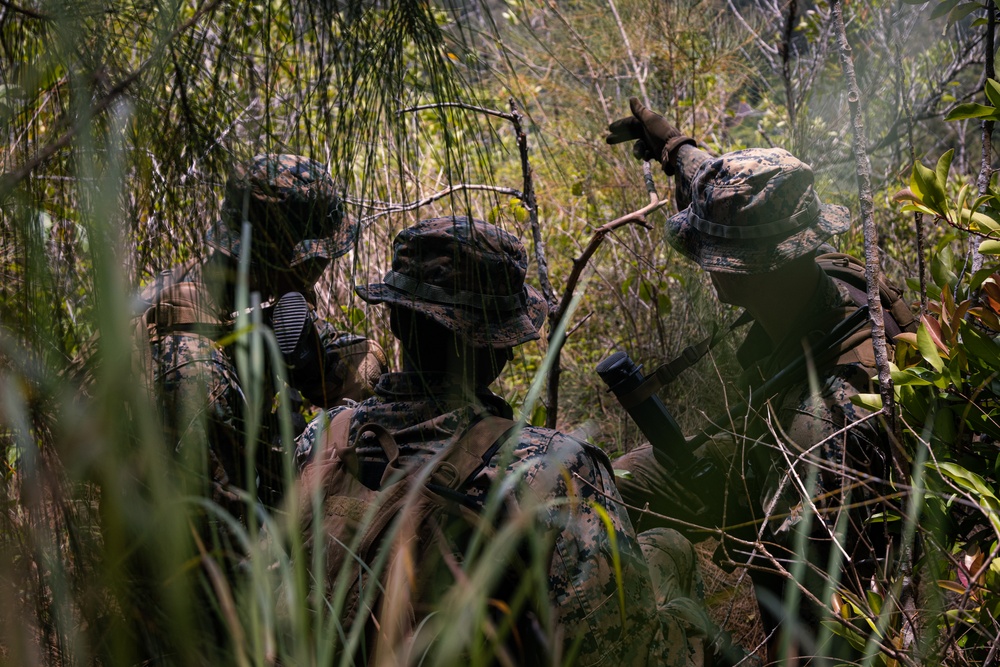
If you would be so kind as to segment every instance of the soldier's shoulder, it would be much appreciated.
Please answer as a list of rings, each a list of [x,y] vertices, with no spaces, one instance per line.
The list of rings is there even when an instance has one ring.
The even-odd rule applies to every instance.
[[[596,461],[604,463],[610,468],[610,464],[605,453],[597,447],[585,441],[558,430],[541,427],[526,426],[521,432],[519,439],[519,446],[522,450],[529,449],[536,455],[559,462],[569,469],[576,468]]]

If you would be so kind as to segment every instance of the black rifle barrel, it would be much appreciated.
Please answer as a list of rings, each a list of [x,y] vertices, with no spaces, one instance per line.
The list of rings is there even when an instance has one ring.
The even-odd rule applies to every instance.
[[[685,444],[685,437],[679,426],[659,397],[654,394],[629,410],[629,414],[653,447],[656,457],[664,464],[673,469],[683,468],[695,462],[689,447]],[[641,369],[624,351],[618,351],[600,362],[596,368],[597,373],[619,399],[639,386],[645,379]]]

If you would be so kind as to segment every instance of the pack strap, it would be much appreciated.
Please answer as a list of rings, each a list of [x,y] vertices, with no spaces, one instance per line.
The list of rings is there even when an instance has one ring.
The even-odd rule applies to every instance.
[[[501,446],[508,440],[509,436],[517,427],[517,421],[490,415],[472,423],[452,446],[433,474],[431,484],[454,490],[461,489],[469,483],[487,466]]]
[[[323,433],[322,437],[319,441],[319,449],[313,453],[312,458],[317,461],[332,457],[335,452],[344,450],[350,445],[349,438],[350,425],[354,412],[353,407],[341,411],[335,415]]]
[[[519,424],[513,420],[491,415],[473,421],[442,456],[430,478],[429,484],[454,491],[462,488],[485,468]],[[354,409],[346,409],[336,414],[324,432],[316,459],[330,457],[334,451],[340,451],[346,462],[357,460],[346,455],[348,449],[360,438],[368,434],[373,434],[388,460],[388,464],[382,480],[383,485],[398,469],[399,449],[391,433],[380,425],[373,423],[365,424],[359,428],[354,443],[350,439],[350,427]],[[358,470],[351,470],[356,476]]]

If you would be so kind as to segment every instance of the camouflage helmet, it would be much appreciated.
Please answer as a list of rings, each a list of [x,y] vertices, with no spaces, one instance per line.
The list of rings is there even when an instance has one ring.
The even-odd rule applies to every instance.
[[[699,168],[691,183],[691,206],[668,219],[666,230],[668,240],[673,247],[708,271],[741,274],[768,273],[794,259],[812,253],[826,238],[846,231],[851,224],[847,207],[822,204],[814,190],[814,180],[811,168],[783,149],[746,149],[708,160]]]
[[[329,261],[346,253],[356,241],[357,224],[345,216],[335,185],[326,168],[314,160],[301,156],[285,154],[266,154],[256,156],[247,164],[238,165],[231,173],[227,181],[221,219],[209,226],[205,241],[212,247],[230,256],[238,256],[240,252],[240,233],[244,210],[251,225],[254,258],[271,268],[286,269],[295,267],[310,259]]]
[[[539,330],[547,312],[546,302],[537,291],[524,283],[527,266],[527,254],[522,244],[516,237],[493,225],[463,216],[453,216],[424,220],[398,234],[394,240],[392,265],[382,282],[354,288],[365,302],[395,304],[426,315],[477,347],[506,348],[539,338]]]

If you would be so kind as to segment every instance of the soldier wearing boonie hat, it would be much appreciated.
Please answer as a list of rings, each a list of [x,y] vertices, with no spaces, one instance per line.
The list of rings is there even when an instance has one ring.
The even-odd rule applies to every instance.
[[[147,346],[151,391],[161,410],[166,443],[191,462],[191,469],[207,471],[193,483],[210,487],[202,490],[237,517],[245,517],[246,507],[240,491],[247,491],[268,507],[275,506],[283,493],[284,465],[276,414],[264,414],[253,478],[246,478],[246,412],[248,399],[255,399],[270,412],[276,388],[266,380],[260,397],[247,397],[235,369],[231,346],[220,346],[216,342],[233,333],[236,277],[242,252],[242,220],[250,226],[250,288],[260,296],[263,322],[271,325],[284,359],[294,401],[299,394],[318,406],[329,407],[347,399],[364,399],[387,364],[384,353],[374,341],[338,331],[316,315],[314,285],[331,260],[351,250],[358,228],[345,214],[331,176],[322,164],[300,155],[266,154],[234,167],[227,181],[221,217],[209,225],[204,238],[211,252],[160,274],[141,294],[143,312],[137,327],[140,348]]]
[[[755,321],[737,355],[746,370],[738,384],[753,389],[788,365],[810,347],[858,308],[843,284],[825,274],[814,259],[825,240],[850,228],[850,216],[846,207],[824,204],[816,193],[812,169],[783,149],[746,149],[716,157],[698,148],[695,142],[632,97],[632,115],[609,125],[608,144],[634,140],[633,153],[637,158],[659,160],[666,174],[675,176],[678,213],[667,219],[666,234],[669,245],[708,271],[721,301],[746,308]],[[728,493],[745,498],[744,484],[756,489],[755,496],[744,500],[752,519],[775,516],[768,524],[771,537],[786,545],[792,527],[799,519],[804,501],[792,479],[805,480],[818,471],[815,506],[830,510],[814,521],[815,564],[825,569],[830,533],[821,523],[834,520],[846,471],[857,470],[880,479],[888,472],[886,436],[867,411],[852,404],[851,397],[870,390],[870,379],[875,372],[870,338],[851,338],[853,349],[837,349],[829,366],[818,368],[817,392],[812,391],[806,378],[770,401],[777,425],[765,414],[754,415],[729,445],[722,466],[746,461],[745,479],[733,480]],[[616,461],[615,468],[632,472],[631,478],[617,478],[624,500],[632,506],[658,508],[663,498],[658,491],[672,476],[656,462],[649,445],[643,445]],[[885,541],[857,535],[857,527],[882,508],[875,503],[854,511],[854,531],[847,540],[855,562],[877,561]],[[756,588],[781,597],[785,580],[752,572]],[[775,605],[760,605],[767,632],[781,621]],[[874,496],[872,490],[857,490],[854,498]],[[700,490],[706,493],[726,493],[724,489]],[[795,461],[794,478],[786,462]],[[728,524],[740,522],[740,518],[727,516]],[[799,610],[807,615],[823,610]]]
[[[546,301],[534,288],[524,282],[527,269],[527,256],[519,240],[497,227],[467,218],[455,216],[426,220],[399,233],[394,241],[394,251],[391,269],[381,283],[355,287],[357,294],[368,303],[402,306],[427,316],[475,347],[509,348],[539,338],[539,330],[547,313]]]
[[[299,440],[298,454],[306,479],[323,470],[323,453],[352,444],[357,457],[356,476],[367,488],[378,489],[390,463],[382,445],[366,440],[366,428],[373,423],[391,433],[398,455],[394,464],[413,472],[455,447],[472,427],[489,418],[513,418],[512,407],[488,389],[511,357],[511,348],[537,338],[548,307],[535,289],[525,283],[528,257],[520,240],[496,226],[462,216],[427,219],[399,233],[394,240],[392,265],[381,282],[355,287],[362,300],[389,307],[392,330],[403,350],[403,371],[382,375],[373,397],[352,408],[343,444],[316,440],[345,408],[336,408],[310,426]],[[701,595],[692,546],[675,531],[661,528],[637,537],[619,500],[608,459],[599,449],[555,430],[525,426],[500,435],[504,452],[485,455],[486,464],[455,492],[464,494],[466,506],[481,503],[491,486],[501,478],[522,480],[513,493],[546,509],[539,518],[539,529],[555,531],[554,554],[548,567],[548,600],[566,646],[548,647],[560,656],[575,641],[579,640],[578,664],[608,661],[623,665],[684,665],[688,655],[688,630],[705,628],[693,599]],[[617,585],[612,554],[617,551],[622,570]],[[660,609],[687,609],[691,617],[678,618],[671,612],[656,611]],[[531,628],[519,626],[523,641],[530,643]],[[433,607],[434,600],[418,600],[417,608]],[[545,664],[544,655],[534,655],[531,663]],[[618,583],[625,596],[623,607],[618,603]],[[435,576],[431,572],[420,570],[420,580]],[[613,526],[614,544],[605,520]],[[497,591],[501,600],[512,591]]]
[[[205,238],[208,245],[232,257],[240,256],[241,221],[245,219],[251,224],[253,257],[269,269],[288,271],[311,262],[318,262],[324,268],[330,261],[347,253],[356,241],[359,225],[346,215],[335,184],[325,166],[312,159],[301,156],[282,154],[267,154],[254,157],[249,163],[236,165],[227,181],[221,217],[208,227]]]

